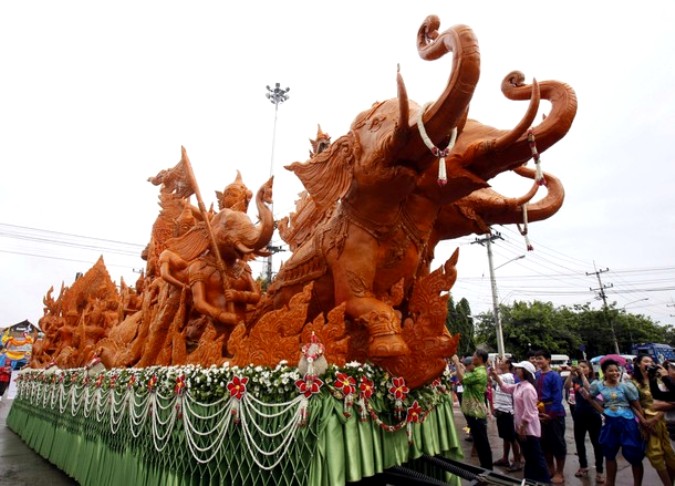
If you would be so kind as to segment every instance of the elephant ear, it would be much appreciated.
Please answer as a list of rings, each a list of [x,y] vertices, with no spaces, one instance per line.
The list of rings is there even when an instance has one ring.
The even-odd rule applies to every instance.
[[[352,183],[354,160],[354,144],[352,134],[341,137],[333,143],[328,150],[316,155],[308,162],[304,163],[296,162],[285,168],[293,171],[300,180],[312,198],[317,207],[321,210],[331,207],[336,201],[344,196]]]
[[[166,243],[167,248],[180,256],[184,261],[190,261],[196,258],[206,250],[209,246],[209,234],[204,222],[199,223],[184,235],[168,239]]]

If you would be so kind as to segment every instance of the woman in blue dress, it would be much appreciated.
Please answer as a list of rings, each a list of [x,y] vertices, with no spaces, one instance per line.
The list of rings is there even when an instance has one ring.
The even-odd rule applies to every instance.
[[[638,423],[645,424],[644,414],[639,402],[639,393],[636,387],[630,382],[621,382],[621,369],[616,361],[609,359],[601,362],[601,368],[604,376],[603,380],[596,380],[586,388],[579,389],[582,394],[604,417],[604,423],[601,430],[599,440],[606,462],[607,485],[614,486],[617,470],[616,456],[620,448],[625,459],[631,464],[634,484],[641,485],[644,472],[642,463],[645,451],[645,444]]]

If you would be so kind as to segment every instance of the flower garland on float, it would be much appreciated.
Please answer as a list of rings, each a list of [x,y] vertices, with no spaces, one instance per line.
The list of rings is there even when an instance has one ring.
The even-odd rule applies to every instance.
[[[229,427],[240,427],[246,448],[256,465],[264,470],[271,470],[281,462],[290,449],[298,430],[308,424],[310,401],[316,397],[330,395],[333,399],[343,402],[342,414],[349,420],[356,408],[360,422],[371,421],[384,432],[394,433],[405,428],[408,440],[412,445],[414,425],[421,424],[449,390],[450,374],[447,370],[431,384],[411,391],[402,377],[392,377],[385,370],[367,363],[349,362],[343,368],[326,364],[320,378],[314,365],[323,357],[323,346],[314,335],[311,342],[302,348],[301,367],[292,367],[283,361],[273,368],[260,366],[232,367],[227,363],[206,368],[194,365],[103,370],[94,376],[88,376],[89,368],[22,370],[17,378],[18,398],[35,406],[58,411],[65,415],[91,417],[115,435],[124,425],[134,439],[150,433],[155,449],[160,452],[167,446],[179,422],[190,453],[197,462],[204,464],[214,459],[226,439]]]

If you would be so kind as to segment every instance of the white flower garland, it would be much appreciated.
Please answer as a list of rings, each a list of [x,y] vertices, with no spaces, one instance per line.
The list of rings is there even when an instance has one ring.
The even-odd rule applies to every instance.
[[[423,116],[427,109],[432,103],[430,102],[424,105],[418,112],[417,123],[418,130],[423,141],[426,147],[431,151],[434,156],[439,158],[438,175],[437,181],[440,186],[444,186],[447,182],[447,171],[445,157],[447,157],[455,144],[457,135],[457,129],[455,126],[450,133],[451,138],[446,148],[442,149],[438,148],[432,141],[428,135],[424,126],[423,120]]]

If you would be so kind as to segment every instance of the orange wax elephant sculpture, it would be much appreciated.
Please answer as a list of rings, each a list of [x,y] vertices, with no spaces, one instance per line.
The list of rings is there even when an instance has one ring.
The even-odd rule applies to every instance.
[[[344,302],[346,317],[362,324],[368,331],[367,357],[377,360],[405,356],[411,352],[403,336],[402,321],[405,317],[405,298],[402,307],[394,308],[382,298],[402,279],[404,295],[409,297],[417,277],[429,273],[430,255],[438,241],[476,232],[487,232],[491,223],[517,223],[523,219],[522,209],[535,191],[519,199],[508,199],[488,189],[488,180],[501,172],[513,169],[527,178],[534,175],[520,167],[532,157],[532,137],[540,153],[567,134],[576,113],[576,96],[568,85],[550,81],[525,86],[521,73],[510,73],[501,87],[509,99],[530,101],[525,117],[512,131],[501,131],[467,118],[469,104],[479,77],[479,50],[474,34],[467,26],[456,26],[440,34],[438,17],[426,18],[418,33],[418,51],[423,59],[433,60],[453,51],[453,70],[444,92],[436,101],[423,108],[408,100],[401,73],[397,74],[398,98],[375,104],[356,118],[348,134],[338,139],[326,150],[305,163],[295,163],[287,167],[302,180],[317,214],[331,215],[302,241],[288,241],[299,247],[281,269],[270,289],[271,306],[282,307],[310,281],[314,284],[309,306],[310,318]],[[552,186],[542,208],[532,212],[530,220],[543,219],[553,214],[562,204],[562,187],[551,177]],[[542,97],[552,103],[551,112],[541,124],[531,129]],[[481,224],[465,215],[458,221],[450,215],[463,204],[476,209]],[[293,226],[292,218],[285,226]]]

